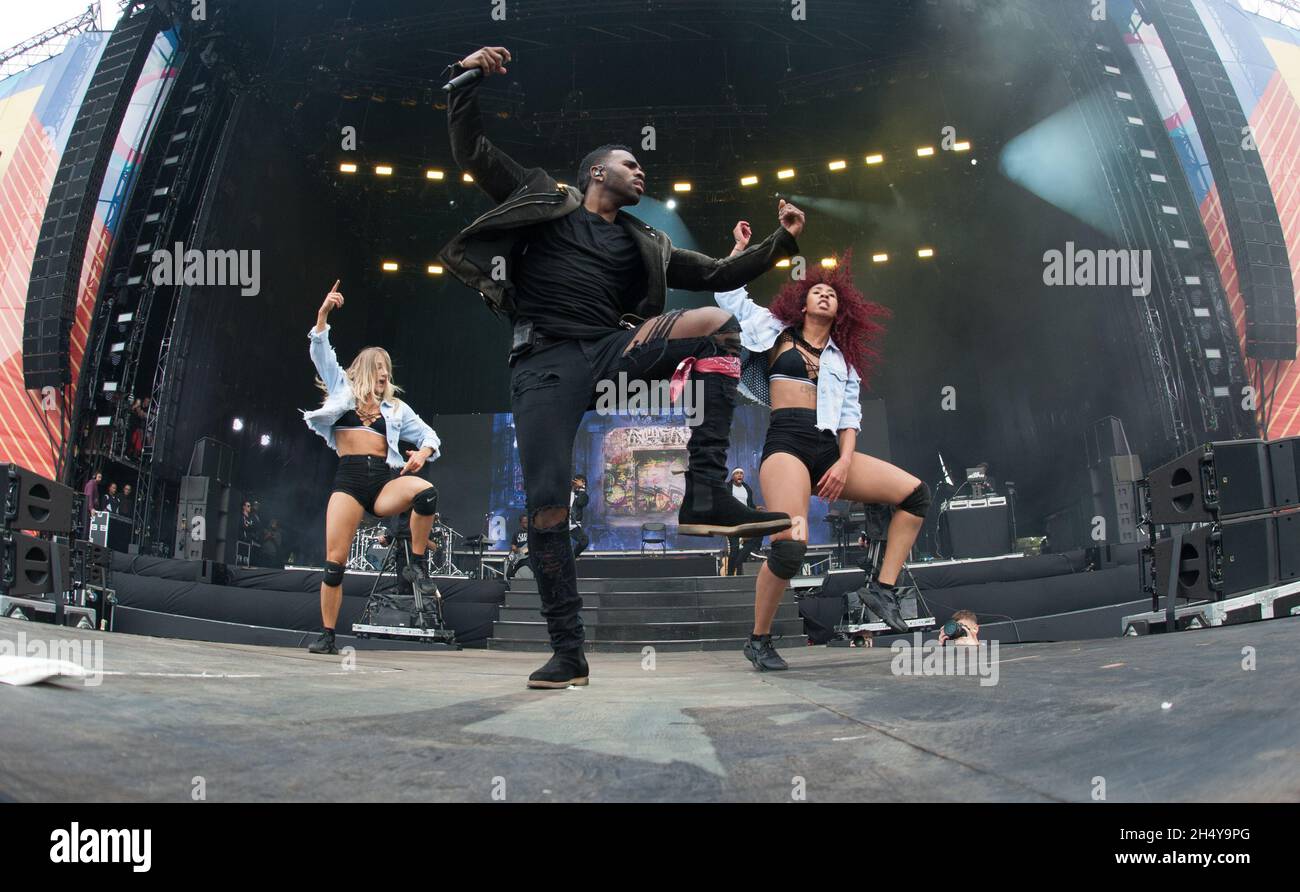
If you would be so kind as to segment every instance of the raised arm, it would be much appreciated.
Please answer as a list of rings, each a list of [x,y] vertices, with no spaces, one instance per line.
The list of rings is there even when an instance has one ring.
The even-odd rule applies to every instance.
[[[453,158],[460,169],[470,172],[476,184],[496,202],[501,204],[524,181],[526,172],[523,167],[490,142],[484,131],[478,96],[481,80],[477,80],[451,92],[448,101],[448,122]],[[512,59],[505,47],[484,47],[462,60],[449,66],[445,73],[451,78],[472,68],[481,68],[486,76],[506,73],[505,63]]]
[[[763,241],[723,259],[712,258],[697,252],[674,248],[667,271],[667,283],[669,287],[695,291],[731,291],[739,288],[773,267],[778,260],[789,258],[798,253],[797,237],[801,233],[804,222],[804,213],[782,199],[778,208],[780,227]]]
[[[340,283],[337,279],[318,311],[316,324],[309,333],[310,347],[310,355],[318,374],[330,392],[337,390],[345,383],[346,376],[338,361],[334,350],[329,341],[328,333],[330,327],[328,321],[329,314],[343,305],[344,297],[337,289]]]
[[[728,311],[742,323],[760,314],[769,314],[768,310],[749,299],[747,290],[743,287],[723,292],[715,292],[714,297],[718,306]],[[729,257],[734,257],[746,250],[752,234],[752,230],[748,221],[739,221],[733,229],[735,244]]]

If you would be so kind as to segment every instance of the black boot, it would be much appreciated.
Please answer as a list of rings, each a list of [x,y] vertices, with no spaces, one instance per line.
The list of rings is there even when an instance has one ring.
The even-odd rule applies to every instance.
[[[868,609],[882,620],[896,633],[907,634],[910,630],[901,612],[902,591],[897,588],[883,586],[877,580],[873,580],[858,592],[858,596]]]
[[[756,538],[789,529],[792,524],[790,517],[784,513],[756,511],[735,499],[721,481],[698,480],[692,471],[687,473],[685,493],[678,517],[678,533],[682,535]]]
[[[777,652],[772,642],[771,633],[762,635],[751,635],[743,650],[744,654],[759,671],[779,671],[788,669],[788,665]]]
[[[571,686],[586,686],[589,682],[589,669],[582,648],[574,650],[556,651],[545,665],[530,675],[526,686],[535,689],[562,689]]]
[[[335,637],[335,632],[332,628],[323,630],[318,639],[308,646],[308,651],[313,654],[321,654],[330,655],[338,653]]]
[[[691,536],[759,537],[779,532],[792,526],[789,516],[781,513],[756,511],[735,499],[726,485],[726,458],[734,409],[737,399],[737,378],[725,373],[714,371],[699,374],[703,393],[702,412],[688,443],[689,465],[684,496],[678,518],[678,534]]]

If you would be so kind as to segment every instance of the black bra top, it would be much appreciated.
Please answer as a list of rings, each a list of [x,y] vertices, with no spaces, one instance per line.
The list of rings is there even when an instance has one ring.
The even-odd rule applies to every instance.
[[[335,430],[364,430],[376,433],[387,438],[386,421],[381,413],[370,426],[363,423],[355,409],[351,409],[341,415],[334,425]]]
[[[778,344],[789,342],[792,346],[780,353],[772,363],[769,370],[769,380],[791,380],[814,384],[819,363],[810,363],[799,349],[799,345],[814,355],[820,357],[822,350],[811,345],[791,329],[787,329],[778,340]]]

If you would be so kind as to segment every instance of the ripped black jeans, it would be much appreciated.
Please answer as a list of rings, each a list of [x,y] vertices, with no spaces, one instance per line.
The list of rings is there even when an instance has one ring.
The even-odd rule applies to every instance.
[[[529,552],[553,649],[557,651],[581,647],[584,636],[574,557],[567,517],[572,482],[574,441],[584,413],[595,406],[597,383],[603,380],[618,381],[622,372],[628,381],[666,381],[685,357],[715,357],[722,352],[713,336],[647,340],[623,354],[636,333],[622,329],[595,341],[546,339],[513,360],[511,394],[517,443],[526,493]],[[691,473],[719,481],[719,486],[727,473],[726,453],[736,398],[736,380],[720,374],[696,374],[703,381],[702,423],[693,428],[689,448]],[[565,520],[546,528],[537,522],[537,512],[552,508],[565,509]]]

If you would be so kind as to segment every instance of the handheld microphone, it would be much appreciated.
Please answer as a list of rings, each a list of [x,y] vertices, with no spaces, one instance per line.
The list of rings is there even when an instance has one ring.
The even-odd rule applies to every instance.
[[[447,93],[465,86],[483,77],[483,70],[479,66],[465,71],[453,78],[447,83],[443,85],[442,90]]]

